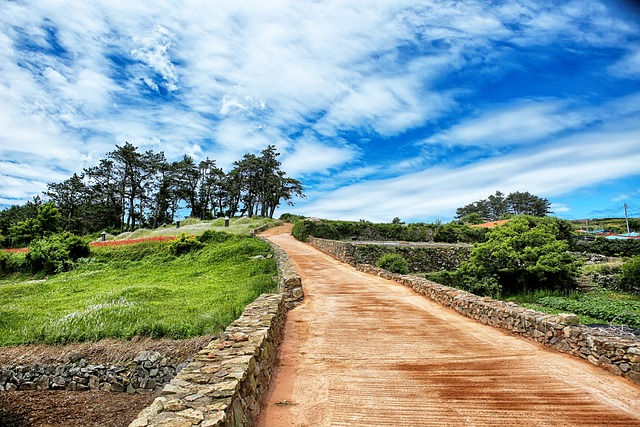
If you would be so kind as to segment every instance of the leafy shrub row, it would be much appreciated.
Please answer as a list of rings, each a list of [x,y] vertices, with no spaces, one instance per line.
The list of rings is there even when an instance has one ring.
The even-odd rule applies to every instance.
[[[306,242],[309,236],[333,240],[358,240],[424,242],[442,242],[453,243],[462,242],[469,243],[485,241],[488,230],[483,228],[472,228],[462,224],[452,223],[442,225],[438,224],[413,223],[406,225],[399,223],[374,223],[363,221],[357,222],[307,219],[295,222],[292,233],[298,240]]]
[[[607,256],[616,256],[627,257],[640,256],[640,239],[616,239],[612,240],[599,237],[592,241],[576,240],[573,243],[574,249],[578,251],[599,254]]]

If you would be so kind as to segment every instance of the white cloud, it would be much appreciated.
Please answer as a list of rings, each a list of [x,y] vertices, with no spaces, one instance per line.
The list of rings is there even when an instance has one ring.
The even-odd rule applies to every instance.
[[[628,78],[639,79],[640,77],[640,46],[636,46],[630,47],[627,55],[618,62],[612,65],[608,70],[611,74]]]
[[[356,158],[357,153],[353,148],[346,145],[338,146],[334,146],[311,140],[302,140],[296,142],[291,151],[283,155],[282,164],[282,168],[289,175],[297,178],[317,173],[325,174],[331,169],[343,166]]]
[[[172,46],[172,40],[174,36],[168,29],[161,25],[154,25],[150,35],[142,38],[134,38],[134,43],[139,44],[139,48],[131,50],[131,56],[146,64],[152,71],[160,75],[164,81],[166,89],[170,92],[180,89],[177,83],[178,76],[169,54],[169,51]],[[143,75],[142,78],[148,86],[157,91],[159,86],[147,75]]]
[[[550,199],[582,187],[587,186],[637,173],[637,165],[640,160],[640,153],[637,149],[638,128],[633,130],[619,133],[608,130],[577,135],[536,151],[527,149],[512,155],[489,159],[457,169],[438,167],[389,179],[371,181],[345,186],[334,191],[315,194],[310,193],[308,201],[301,203],[293,212],[327,218],[358,219],[362,218],[378,221],[387,221],[394,216],[412,220],[428,220],[436,218],[452,219],[456,208],[493,194],[497,189],[505,193],[516,191],[527,191]]]
[[[578,128],[593,119],[590,115],[566,108],[564,103],[556,101],[521,101],[510,105],[493,107],[481,112],[478,117],[463,122],[442,133],[429,138],[426,142],[440,142],[463,145],[483,145],[494,146],[519,144],[540,139],[568,129]]]

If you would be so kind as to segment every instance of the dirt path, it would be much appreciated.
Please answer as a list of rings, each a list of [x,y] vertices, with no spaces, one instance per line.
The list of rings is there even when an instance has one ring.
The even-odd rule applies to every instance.
[[[288,252],[303,280],[305,303],[288,313],[284,341],[279,352],[279,365],[272,380],[265,405],[256,425],[270,427],[301,426],[494,426],[498,425],[569,426],[640,426],[640,387],[575,358],[549,351],[533,343],[475,322],[430,301],[394,282],[362,273],[292,238],[286,226],[270,230],[264,235]]]

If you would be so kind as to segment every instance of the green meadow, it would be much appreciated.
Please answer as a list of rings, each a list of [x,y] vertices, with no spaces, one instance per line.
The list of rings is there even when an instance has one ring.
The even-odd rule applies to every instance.
[[[277,271],[267,243],[248,235],[250,230],[262,224],[260,220],[241,220],[224,231],[230,231],[224,242],[209,242],[201,249],[179,256],[171,255],[168,241],[149,241],[125,245],[93,247],[89,258],[80,259],[74,270],[41,279],[15,275],[0,279],[0,346],[33,343],[60,343],[94,341],[104,338],[129,339],[137,335],[154,337],[185,338],[218,333],[241,314],[245,306],[262,293],[275,291]],[[123,238],[151,237],[182,232],[200,234],[208,229],[222,231],[223,225],[199,222],[188,223],[180,229],[170,228],[138,233],[146,236],[119,236]]]

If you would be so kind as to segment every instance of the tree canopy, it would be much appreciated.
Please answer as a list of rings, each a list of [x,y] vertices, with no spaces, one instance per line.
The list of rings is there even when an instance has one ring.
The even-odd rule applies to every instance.
[[[496,191],[495,195],[490,195],[487,199],[483,199],[461,207],[456,210],[456,218],[466,223],[477,223],[478,217],[486,221],[494,221],[514,215],[529,215],[539,217],[543,217],[551,213],[550,206],[550,202],[545,198],[541,198],[528,192],[513,192],[506,196],[501,191]]]
[[[569,247],[563,222],[551,217],[542,218],[530,216],[516,216],[507,223],[496,228],[490,233],[487,241],[474,245],[469,260],[463,264],[457,272],[464,288],[475,293],[494,296],[501,293],[509,294],[540,289],[567,290],[574,286],[574,278],[577,274],[578,264],[575,258],[567,252]]]
[[[14,206],[0,212],[0,234],[6,236],[5,245],[27,244],[33,235],[41,235],[53,225],[45,222],[54,220],[60,229],[78,234],[84,234],[104,230],[133,230],[140,227],[155,227],[175,221],[177,212],[182,208],[190,209],[190,217],[201,219],[240,215],[272,217],[283,200],[292,206],[294,197],[304,197],[302,184],[297,180],[286,176],[281,166],[275,146],[270,145],[258,154],[245,154],[243,158],[233,163],[233,168],[227,173],[217,166],[215,160],[207,158],[198,162],[188,155],[174,162],[167,161],[163,152],[141,151],[130,142],[117,146],[94,166],[85,168],[64,181],[49,183],[45,192],[59,217],[51,219],[41,209],[50,209],[43,205],[39,197],[23,206]]]

